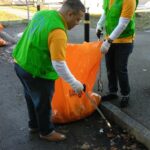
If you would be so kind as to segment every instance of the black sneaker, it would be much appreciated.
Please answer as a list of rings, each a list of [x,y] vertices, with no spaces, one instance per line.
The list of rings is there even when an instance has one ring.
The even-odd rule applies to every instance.
[[[129,102],[129,96],[122,96],[120,103],[120,107],[123,108],[127,107]]]
[[[102,96],[101,100],[102,98],[102,101],[107,101],[115,99],[119,98],[118,97],[118,95],[117,94],[109,93],[109,94]]]

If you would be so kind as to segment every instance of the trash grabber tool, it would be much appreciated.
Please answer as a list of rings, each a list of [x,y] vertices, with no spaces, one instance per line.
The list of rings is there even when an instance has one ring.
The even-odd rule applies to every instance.
[[[100,72],[98,82],[98,92],[99,90],[102,94],[103,88],[103,83],[101,77],[101,69],[102,71],[101,66],[100,64]]]
[[[86,96],[91,103],[96,109],[100,115],[106,123],[109,128],[111,128],[112,127],[110,123],[106,118],[99,108],[98,107],[95,102],[89,95],[86,91],[86,86],[84,83],[84,91]]]
[[[101,77],[102,71],[101,67],[103,66],[100,64],[99,77],[97,83],[98,81],[98,92],[99,90],[102,94],[103,88],[103,83]],[[103,35],[103,33],[99,30],[97,33],[98,41],[100,41]]]

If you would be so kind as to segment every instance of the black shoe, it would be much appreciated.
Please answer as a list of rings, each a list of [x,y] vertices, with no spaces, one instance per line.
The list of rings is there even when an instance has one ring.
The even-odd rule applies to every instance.
[[[121,99],[120,103],[120,107],[123,108],[127,107],[129,102],[129,96],[123,96]]]
[[[118,98],[118,95],[116,94],[109,93],[109,94],[102,96],[101,100],[102,98],[102,101],[106,101],[116,99]]]

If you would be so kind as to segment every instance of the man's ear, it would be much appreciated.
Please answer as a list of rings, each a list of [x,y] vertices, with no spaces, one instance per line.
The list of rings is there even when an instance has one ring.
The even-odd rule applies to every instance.
[[[73,11],[70,10],[67,12],[68,16],[68,17],[72,17],[73,15]]]

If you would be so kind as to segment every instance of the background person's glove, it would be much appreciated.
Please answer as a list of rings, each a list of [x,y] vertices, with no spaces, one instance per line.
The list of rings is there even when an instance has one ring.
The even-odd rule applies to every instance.
[[[101,24],[97,23],[96,32],[96,34],[98,38],[99,40],[100,38],[103,33],[103,26],[102,28]]]
[[[106,54],[108,51],[110,47],[111,43],[108,42],[108,40],[105,40],[102,44],[100,49],[103,54]]]
[[[98,22],[97,23],[96,30],[96,34],[99,39],[100,39],[100,37],[103,31],[104,27],[105,18],[105,14],[104,11],[100,18]]]
[[[103,30],[98,30],[100,29],[96,30],[96,34],[98,38],[99,40],[102,34],[103,34],[102,31]]]
[[[80,94],[82,91],[83,93],[84,87],[83,85],[80,81],[76,80],[76,82],[75,82],[71,85],[73,89],[75,92],[75,93]]]

